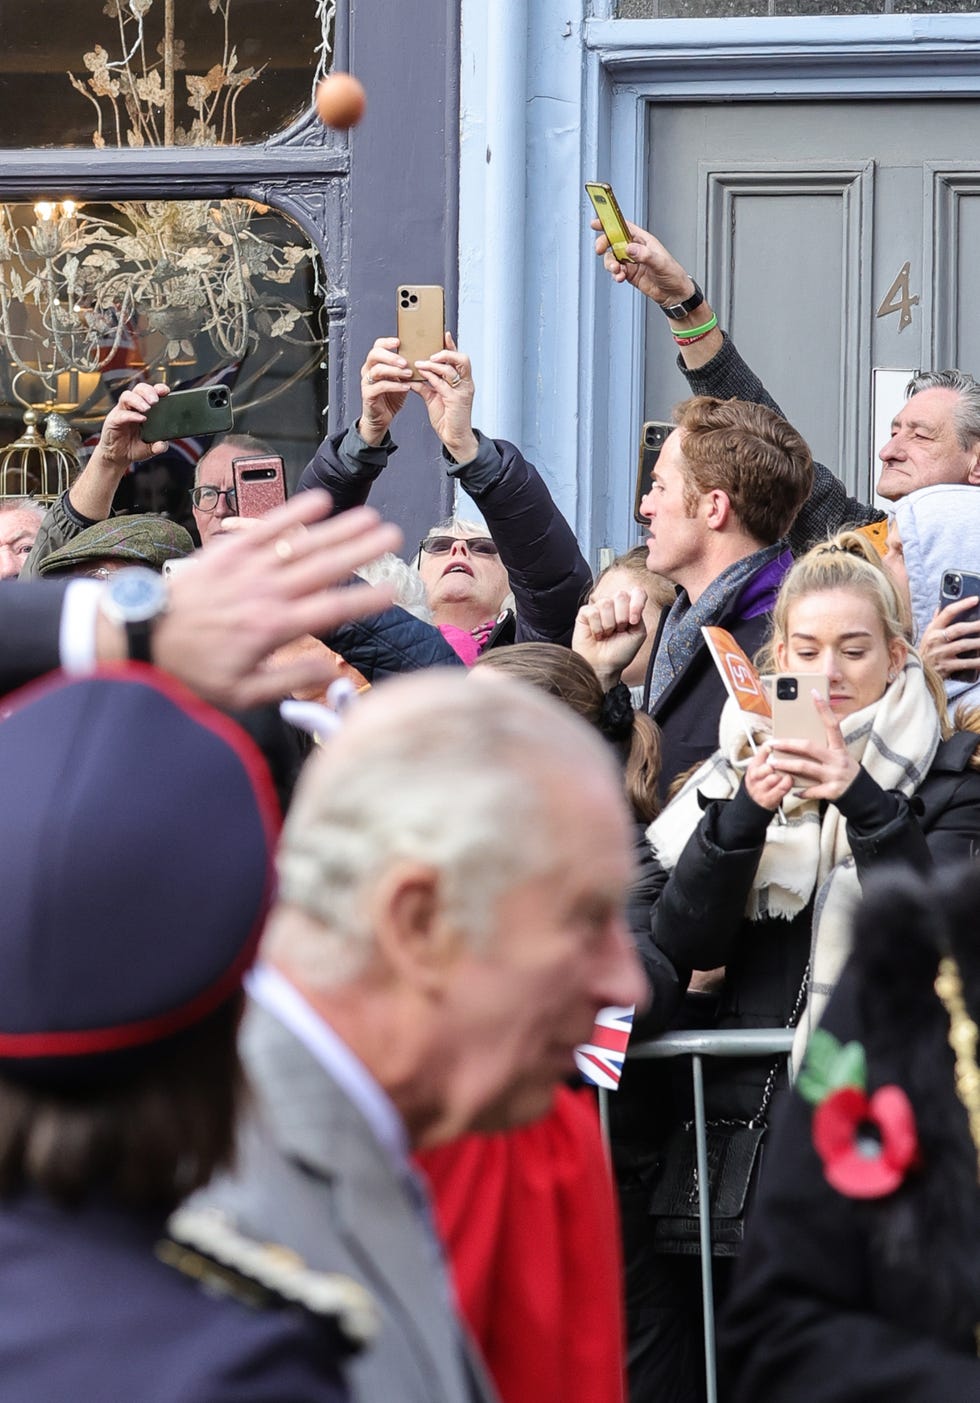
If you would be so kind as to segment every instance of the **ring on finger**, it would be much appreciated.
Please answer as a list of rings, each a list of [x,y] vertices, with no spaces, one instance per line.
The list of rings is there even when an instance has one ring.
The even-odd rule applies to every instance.
[[[275,552],[279,559],[285,563],[293,559],[295,555],[295,550],[291,542],[286,537],[280,537],[275,540],[274,545]]]
[[[448,381],[450,387],[455,388],[459,386],[463,378],[459,371],[457,369],[452,379]]]
[[[947,629],[944,628],[942,631],[942,636],[944,644],[948,644],[949,641]]]

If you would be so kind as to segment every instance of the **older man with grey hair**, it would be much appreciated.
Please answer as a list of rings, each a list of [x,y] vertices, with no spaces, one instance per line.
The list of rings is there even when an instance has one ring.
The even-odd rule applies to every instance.
[[[17,578],[33,546],[46,513],[46,507],[30,496],[0,499],[0,582]]]
[[[208,1192],[207,1201],[253,1232],[293,1246],[314,1267],[345,1269],[370,1286],[385,1316],[378,1345],[352,1368],[355,1395],[366,1403],[470,1403],[495,1397],[455,1315],[424,1193],[408,1162],[409,1149],[441,1143],[474,1128],[492,1132],[544,1115],[601,1006],[643,1001],[643,984],[621,909],[631,874],[631,829],[615,764],[600,736],[555,701],[509,681],[483,689],[448,671],[394,681],[362,702],[304,775],[284,830],[279,859],[281,888],[252,986],[241,1046],[257,1100],[254,1119],[243,1134],[237,1172]]]

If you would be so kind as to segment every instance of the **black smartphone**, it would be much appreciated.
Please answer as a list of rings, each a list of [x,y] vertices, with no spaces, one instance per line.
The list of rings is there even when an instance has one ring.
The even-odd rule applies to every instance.
[[[651,489],[653,474],[665,441],[676,426],[671,423],[660,421],[645,421],[641,428],[633,513],[634,520],[641,525],[646,525],[648,520],[640,514],[641,502]]]
[[[940,589],[939,608],[944,608],[948,605],[973,595],[980,596],[980,575],[966,570],[950,569],[943,572]],[[980,661],[977,666],[950,674],[952,680],[976,683],[980,678]],[[973,622],[980,619],[980,603],[958,615],[956,622]]]
[[[140,432],[141,439],[147,443],[163,440],[216,434],[228,431],[233,427],[233,404],[231,390],[226,385],[214,385],[170,392],[148,411]]]

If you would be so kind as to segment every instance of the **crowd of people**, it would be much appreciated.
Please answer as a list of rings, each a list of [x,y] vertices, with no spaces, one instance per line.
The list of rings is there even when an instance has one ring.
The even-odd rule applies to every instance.
[[[970,929],[980,831],[980,600],[967,586],[980,565],[980,385],[960,370],[918,374],[880,452],[883,512],[847,496],[742,359],[695,281],[653,235],[634,224],[625,262],[597,237],[606,270],[663,309],[688,386],[642,502],[645,538],[594,578],[571,529],[521,449],[473,427],[473,366],[452,340],[413,374],[394,337],[376,339],[361,370],[358,418],[319,446],[290,501],[256,519],[239,515],[232,463],[270,450],[248,434],[220,438],[199,459],[189,501],[197,538],[169,516],[113,511],[121,481],[165,448],[139,432],[167,385],[136,383],[119,394],[84,470],[48,511],[24,497],[0,505],[0,755],[4,768],[0,1015],[0,1395],[15,1401],[354,1400],[358,1403],[702,1403],[706,1390],[691,1094],[677,1063],[627,1059],[602,1141],[594,1091],[576,1075],[574,1054],[613,1012],[638,1040],[684,1029],[792,1029],[793,1057],[719,1061],[704,1078],[713,1199],[736,1203],[712,1237],[721,1395],[738,1403],[963,1398],[979,1394],[980,963]],[[450,516],[410,549],[366,502],[413,396],[482,520]],[[779,735],[729,695],[704,629],[724,628],[766,678],[795,677],[812,712],[810,738]]]

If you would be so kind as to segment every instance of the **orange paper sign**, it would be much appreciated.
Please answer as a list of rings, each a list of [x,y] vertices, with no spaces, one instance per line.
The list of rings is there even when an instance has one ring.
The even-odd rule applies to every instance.
[[[716,626],[703,626],[702,631],[714,661],[723,679],[726,689],[741,711],[765,717],[771,717],[771,708],[758,672],[741,647],[728,631]]]

